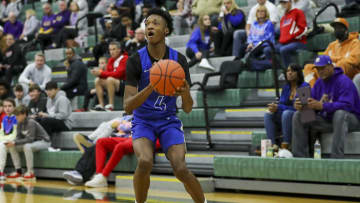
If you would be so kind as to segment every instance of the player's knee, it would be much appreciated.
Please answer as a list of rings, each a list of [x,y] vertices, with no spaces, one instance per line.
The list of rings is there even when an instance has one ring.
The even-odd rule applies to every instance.
[[[151,171],[153,164],[153,159],[148,157],[139,157],[138,160],[138,168],[143,171]]]
[[[97,77],[94,82],[95,82],[95,85],[100,85],[101,79],[98,77]]]
[[[27,144],[26,143],[23,147],[23,151],[26,152],[31,152],[32,150],[31,145]]]
[[[106,80],[106,83],[109,84],[113,84],[114,83],[116,79],[112,77],[108,77]]]
[[[177,166],[176,166],[173,168],[174,174],[180,181],[182,181],[186,179],[189,173],[189,171],[186,166],[185,164],[181,164]]]

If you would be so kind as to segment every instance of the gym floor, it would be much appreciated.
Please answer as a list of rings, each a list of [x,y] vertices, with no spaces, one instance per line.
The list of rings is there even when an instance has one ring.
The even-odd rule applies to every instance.
[[[67,182],[59,180],[49,180],[41,179],[34,182],[12,181],[7,181],[1,184],[0,185],[0,203],[44,203],[75,202],[80,203],[95,202],[134,202],[134,193],[132,188],[115,188],[112,183],[108,188],[87,188],[83,186],[70,186]],[[341,200],[341,198],[323,197],[300,196],[277,194],[246,193],[230,191],[221,191],[223,192],[206,193],[206,197],[209,203],[265,203],[334,203],[356,202],[357,201]],[[162,202],[192,202],[188,194],[180,192],[162,191],[155,191],[149,191],[148,202]]]

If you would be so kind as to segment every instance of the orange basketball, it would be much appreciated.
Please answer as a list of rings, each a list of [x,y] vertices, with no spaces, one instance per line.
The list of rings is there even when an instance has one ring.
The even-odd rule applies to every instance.
[[[150,70],[150,82],[154,88],[156,92],[162,95],[168,96],[172,96],[175,92],[176,88],[179,87],[183,86],[184,83],[185,73],[183,69],[179,63],[173,60],[165,59],[167,60],[161,60],[153,65],[151,69]]]

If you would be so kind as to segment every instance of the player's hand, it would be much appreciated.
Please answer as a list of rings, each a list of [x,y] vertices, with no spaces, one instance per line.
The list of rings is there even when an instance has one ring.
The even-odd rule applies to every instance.
[[[196,59],[199,60],[201,59],[202,55],[202,53],[201,52],[197,52],[195,55]]]
[[[175,96],[182,96],[188,93],[189,93],[190,89],[190,87],[186,80],[187,79],[184,79],[184,83],[182,87],[178,87],[175,92],[174,95]]]
[[[276,112],[278,108],[278,104],[274,103],[270,103],[272,104],[268,104],[268,110],[273,113],[275,113]]]
[[[322,110],[323,108],[323,103],[312,98],[308,98],[308,104],[307,106],[312,109],[315,110]]]
[[[297,97],[294,103],[294,108],[299,111],[303,109],[303,105],[301,103],[300,99],[298,98]]]

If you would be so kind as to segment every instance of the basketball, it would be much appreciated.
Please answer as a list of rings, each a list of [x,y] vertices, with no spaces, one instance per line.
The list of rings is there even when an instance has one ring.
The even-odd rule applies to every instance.
[[[169,60],[168,59],[164,60],[161,60],[153,65],[151,69],[150,70],[150,82],[154,88],[156,92],[162,95],[168,96],[172,96],[175,92],[177,88],[183,86],[185,77],[185,73],[181,65],[177,62],[173,60]]]

